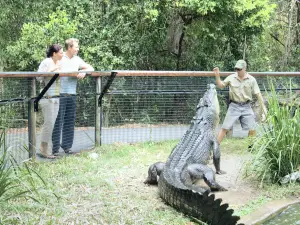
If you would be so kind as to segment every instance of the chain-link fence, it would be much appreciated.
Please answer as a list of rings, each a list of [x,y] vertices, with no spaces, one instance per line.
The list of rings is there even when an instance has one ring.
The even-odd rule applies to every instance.
[[[39,111],[34,113],[33,104],[43,87],[34,77],[23,78],[6,77],[0,78],[0,124],[1,132],[5,134],[5,145],[20,162],[44,148],[43,142],[54,143],[47,147],[51,152],[54,148],[62,155],[70,149],[76,152],[94,147],[96,143],[107,144],[119,142],[133,143],[140,142],[179,139],[185,132],[195,112],[196,106],[200,98],[206,90],[207,84],[216,82],[211,73],[202,77],[201,71],[193,77],[193,74],[181,76],[181,72],[173,72],[173,76],[164,75],[164,71],[158,75],[146,75],[140,76],[136,70],[137,75],[132,76],[128,75],[122,77],[122,72],[115,78],[102,99],[100,108],[98,100],[101,92],[109,80],[110,76],[99,76],[101,72],[93,74],[78,82],[76,95],[68,95],[62,94],[50,97],[46,95],[39,101]],[[300,88],[300,76],[296,73],[273,77],[275,87],[279,93],[291,88],[296,93]],[[221,122],[225,115],[228,102],[228,89],[218,90],[221,112]],[[265,73],[255,77],[262,91],[269,90],[270,82]],[[50,129],[42,130],[48,127],[50,123]]]

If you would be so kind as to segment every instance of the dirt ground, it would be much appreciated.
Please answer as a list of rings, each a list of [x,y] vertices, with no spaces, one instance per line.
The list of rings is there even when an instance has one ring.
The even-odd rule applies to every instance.
[[[247,203],[252,199],[253,199],[260,194],[258,189],[254,186],[256,185],[250,183],[250,181],[243,179],[243,173],[242,169],[247,159],[247,156],[231,155],[223,154],[221,160],[221,170],[226,171],[226,174],[216,175],[216,179],[219,184],[228,189],[228,191],[224,192],[215,192],[216,197],[223,199],[223,202],[229,203],[230,207],[234,208],[238,208],[243,205]],[[214,165],[210,165],[212,169]]]
[[[223,203],[228,203],[230,208],[235,209],[240,209],[245,205],[250,202],[261,194],[261,192],[257,185],[244,178],[243,177],[243,168],[247,160],[247,155],[233,155],[223,154],[221,160],[221,169],[227,172],[226,174],[222,175],[216,175],[216,179],[218,183],[229,190],[226,192],[214,192],[216,198],[221,198]],[[282,210],[288,206],[297,202],[300,202],[300,198],[287,198],[289,199],[274,200],[266,203],[253,212],[245,216],[242,216],[239,222],[248,225],[255,225],[259,224],[271,216]],[[213,169],[213,164],[209,166]]]

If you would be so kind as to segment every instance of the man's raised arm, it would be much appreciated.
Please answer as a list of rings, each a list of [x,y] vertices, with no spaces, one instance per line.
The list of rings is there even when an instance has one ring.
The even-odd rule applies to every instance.
[[[216,66],[213,70],[214,73],[216,78],[216,83],[219,88],[224,88],[225,86],[221,80],[220,77],[219,68],[217,67]]]

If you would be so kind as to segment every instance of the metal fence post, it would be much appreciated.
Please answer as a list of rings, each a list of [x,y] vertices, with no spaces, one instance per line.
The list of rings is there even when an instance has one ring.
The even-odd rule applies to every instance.
[[[29,78],[30,83],[29,88],[29,96],[30,100],[28,102],[28,132],[29,152],[29,158],[31,158],[35,159],[36,155],[36,114],[34,111],[34,99],[30,99],[36,96],[36,85],[35,78]]]
[[[96,100],[95,105],[96,103],[95,112],[95,144],[97,145],[101,145],[101,138],[102,122],[103,124],[102,117],[102,106],[98,104],[98,95],[100,95],[102,87],[102,77],[97,77],[96,80]]]

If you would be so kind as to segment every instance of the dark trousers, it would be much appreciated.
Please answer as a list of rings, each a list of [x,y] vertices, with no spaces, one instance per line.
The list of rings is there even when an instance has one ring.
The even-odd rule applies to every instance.
[[[55,122],[52,135],[52,142],[53,146],[52,150],[53,154],[59,152],[59,148],[62,146],[63,150],[67,150],[71,148],[73,144],[74,136],[75,117],[76,115],[76,96],[66,96],[63,94],[60,95],[62,96],[60,99],[58,115]],[[60,142],[61,138],[62,140],[61,145]]]

